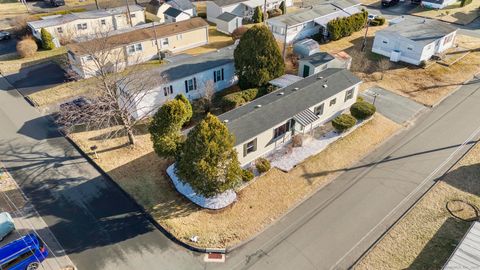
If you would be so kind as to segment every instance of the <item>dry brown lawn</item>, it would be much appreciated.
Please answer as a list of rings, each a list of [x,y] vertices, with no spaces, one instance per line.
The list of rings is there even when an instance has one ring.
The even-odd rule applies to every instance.
[[[480,71],[480,39],[459,35],[456,42],[462,47],[468,48],[471,52],[459,61],[449,67],[436,63],[432,63],[428,68],[424,69],[413,66],[400,63],[396,64],[392,64],[392,67],[384,73],[384,78],[380,80],[381,72],[355,72],[366,82],[360,86],[364,89],[377,85],[393,92],[409,97],[418,102],[430,106],[435,105],[446,96],[451,93],[460,86],[467,80],[471,78]],[[354,59],[355,62],[355,55],[353,55]]]
[[[7,19],[9,19],[20,15],[27,14],[27,10],[25,6],[19,2],[18,1],[14,1],[10,3],[6,2],[0,1],[0,20]]]
[[[273,169],[239,192],[239,201],[227,208],[219,211],[201,209],[178,194],[165,174],[168,162],[157,157],[152,148],[148,134],[140,134],[138,138],[139,144],[134,148],[124,147],[127,138],[121,137],[104,141],[99,137],[105,130],[75,133],[71,136],[86,152],[93,145],[97,145],[99,154],[98,164],[103,168],[129,193],[153,215],[158,222],[179,239],[188,242],[191,236],[199,235],[198,247],[229,247],[250,238],[284,214],[290,208],[335,178],[341,170],[353,165],[399,129],[398,125],[380,115],[376,115],[371,121],[335,143],[319,154],[310,158],[288,173]]]
[[[20,58],[16,53],[12,54],[8,54],[0,56],[0,71],[5,74],[18,72],[22,68],[37,64],[42,62],[52,60],[50,61],[65,62],[66,60],[66,47],[61,47],[51,50],[41,50],[36,52],[34,56],[25,58]]]
[[[480,146],[478,143],[467,156],[463,158],[436,186],[432,188],[410,212],[397,224],[386,235],[357,266],[356,270],[379,269],[441,269],[469,227],[471,223],[458,220],[452,217],[447,211],[445,206],[448,201],[455,199],[462,199],[480,208]]]
[[[463,7],[460,6],[461,1],[458,1],[453,4],[446,7],[438,10],[434,9],[429,9],[419,6],[410,12],[410,14],[418,16],[441,20],[446,22],[453,23],[461,24],[465,25],[468,24],[480,16],[479,8],[480,4],[480,0],[473,0],[470,4]]]
[[[209,41],[208,44],[198,47],[187,50],[181,53],[191,54],[192,55],[196,55],[211,52],[216,50],[233,44],[234,42],[231,36],[222,33],[216,30],[216,26],[214,25],[209,25],[209,38],[208,36]]]
[[[66,100],[76,96],[83,95],[89,95],[95,91],[95,87],[96,83],[93,78],[83,80],[61,84],[44,90],[33,93],[27,96],[37,105],[42,106],[49,105],[59,103]]]

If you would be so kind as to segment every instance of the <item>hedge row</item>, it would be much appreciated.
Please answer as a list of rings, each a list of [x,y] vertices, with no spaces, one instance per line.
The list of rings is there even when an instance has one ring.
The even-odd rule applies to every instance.
[[[463,7],[473,2],[471,1],[473,0],[461,0],[461,7]]]
[[[380,26],[385,24],[386,20],[384,17],[381,17],[379,16],[374,19],[370,21],[370,25],[373,26]]]
[[[327,24],[327,29],[329,33],[332,40],[337,40],[344,37],[349,36],[354,32],[361,30],[365,25],[367,21],[368,15],[367,11],[363,10],[361,13],[357,13],[347,17],[343,17],[332,20]]]
[[[343,132],[354,126],[356,124],[356,120],[353,116],[346,114],[342,114],[333,119],[332,122],[333,127],[339,132]]]
[[[260,88],[253,88],[244,90],[226,95],[221,98],[221,106],[224,111],[232,110],[233,109],[251,101],[270,92],[271,89],[267,87],[262,87]]]
[[[359,120],[362,120],[368,118],[373,115],[376,111],[376,107],[372,104],[362,100],[363,101],[358,101],[351,106],[350,108],[350,112],[352,116]]]

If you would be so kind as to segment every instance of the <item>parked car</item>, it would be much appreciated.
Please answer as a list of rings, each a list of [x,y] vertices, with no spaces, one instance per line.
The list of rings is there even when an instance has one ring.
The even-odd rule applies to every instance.
[[[41,262],[45,260],[48,255],[48,251],[43,243],[36,234],[32,233],[13,241],[6,245],[0,248],[0,269],[17,270],[35,270],[40,268]]]
[[[382,0],[382,6],[384,7],[388,7],[393,6],[399,3],[399,0]]]
[[[55,7],[63,6],[65,5],[65,1],[63,0],[50,0],[50,4]]]
[[[0,40],[7,40],[11,38],[11,34],[8,32],[4,30],[0,30]]]
[[[11,216],[8,212],[4,212],[0,213],[0,241],[4,239],[7,235],[11,233],[15,228],[14,222]]]
[[[368,14],[368,18],[367,18],[369,21],[374,19],[378,17],[378,15],[374,14]]]

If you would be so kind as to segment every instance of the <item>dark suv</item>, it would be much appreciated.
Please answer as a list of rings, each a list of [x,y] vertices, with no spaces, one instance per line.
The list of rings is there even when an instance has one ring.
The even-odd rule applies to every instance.
[[[63,6],[65,5],[65,1],[63,0],[50,0],[50,4],[55,7]]]
[[[399,3],[399,0],[382,0],[382,6],[384,7],[388,7],[393,6]]]

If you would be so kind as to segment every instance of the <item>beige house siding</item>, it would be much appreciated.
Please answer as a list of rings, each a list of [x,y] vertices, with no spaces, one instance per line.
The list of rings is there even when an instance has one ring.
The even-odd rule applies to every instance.
[[[284,135],[274,139],[274,129],[283,125],[290,121],[292,119],[286,119],[284,121],[248,140],[241,142],[236,142],[235,149],[238,154],[238,159],[241,165],[245,166],[259,158],[265,156],[275,149],[287,143],[291,140],[293,134],[297,134],[310,131],[310,127],[307,127],[303,132],[297,129],[293,132],[294,127],[290,127],[290,131],[286,132]],[[355,86],[348,88],[329,98],[309,108],[313,113],[316,106],[320,106],[323,102],[324,106],[323,114],[319,116],[319,120],[313,124],[313,128],[329,121],[342,112],[349,108],[356,100],[358,93],[359,84],[355,85]],[[256,150],[248,154],[244,155],[244,145],[256,139]],[[345,101],[346,94],[349,89],[354,89],[352,98]],[[334,105],[330,106],[330,100],[337,99]]]
[[[158,59],[158,54],[157,47],[154,40],[143,40],[145,41],[133,42],[103,54],[108,54],[108,57],[112,63],[121,63],[116,71],[123,69],[124,67],[133,65],[148,61],[152,59]],[[195,47],[204,45],[208,43],[208,27],[203,27],[194,30],[178,33],[177,34],[165,37],[159,37],[158,39],[160,51],[170,51],[174,53],[183,51]],[[93,76],[98,71],[94,61],[88,61],[86,55],[76,55],[69,50],[69,59],[73,70],[78,73],[80,77],[85,78]],[[128,47],[137,44],[141,44],[143,50],[132,53],[128,53]],[[166,40],[168,40],[168,45],[164,45]]]

